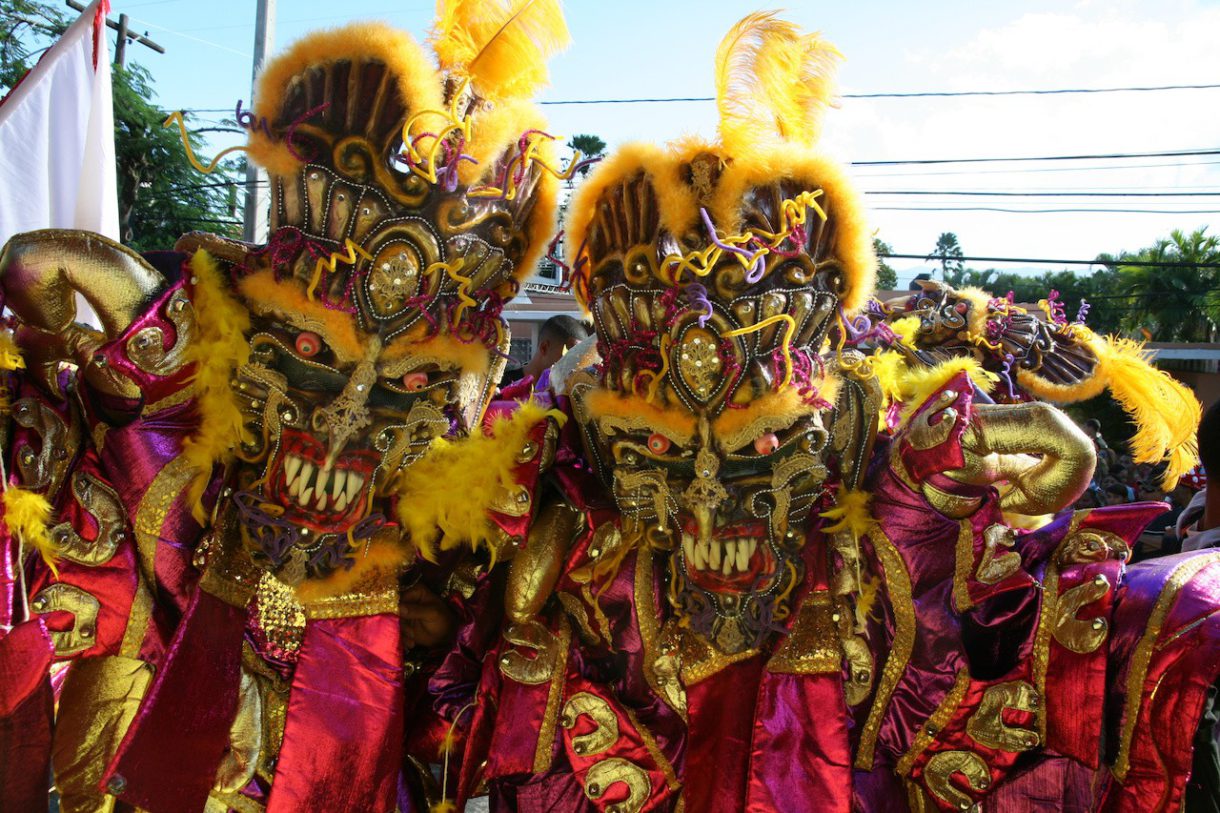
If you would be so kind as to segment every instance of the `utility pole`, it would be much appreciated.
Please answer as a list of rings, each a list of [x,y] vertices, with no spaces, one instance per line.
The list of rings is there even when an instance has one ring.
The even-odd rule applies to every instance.
[[[165,54],[165,48],[157,43],[147,38],[147,32],[143,35],[132,34],[129,30],[129,19],[127,14],[120,14],[119,23],[107,18],[106,25],[110,28],[118,32],[115,50],[114,64],[121,68],[125,67],[126,44],[128,40],[141,44],[158,53]],[[86,10],[86,6],[76,0],[66,0],[66,5],[81,13]]]
[[[266,176],[247,159],[246,178],[246,188],[243,239],[248,242],[261,242],[267,234],[268,198],[266,185],[260,185],[260,176]],[[267,53],[273,48],[273,38],[276,0],[257,0],[256,23],[252,72],[252,98],[258,75]]]

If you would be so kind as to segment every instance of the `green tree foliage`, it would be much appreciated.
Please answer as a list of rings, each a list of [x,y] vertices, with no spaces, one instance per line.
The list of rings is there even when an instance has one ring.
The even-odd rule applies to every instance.
[[[567,145],[569,149],[580,152],[583,159],[603,157],[607,145],[602,138],[592,134],[575,134],[569,141]],[[587,175],[591,167],[585,166],[580,169],[581,175]]]
[[[933,252],[929,255],[928,259],[938,258],[942,269],[942,279],[949,280],[951,273],[960,273],[963,269],[963,252],[956,235],[950,232],[940,234]]]
[[[1220,281],[1220,269],[1206,266],[1220,264],[1220,237],[1207,234],[1205,226],[1190,233],[1175,229],[1168,239],[1160,239],[1153,245],[1134,254],[1124,254],[1117,259],[1119,290],[1128,297],[1122,325],[1130,332],[1140,333],[1145,330],[1156,341],[1211,342],[1217,341],[1217,326],[1220,321],[1220,297],[1217,293],[1217,285]],[[1129,265],[1130,260],[1164,265]]]
[[[874,251],[878,259],[876,275],[876,290],[893,290],[897,288],[897,273],[885,260],[883,256],[894,252],[891,246],[877,237],[873,237],[873,243]]]
[[[236,210],[236,187],[231,184],[238,168],[237,162],[222,162],[221,168],[209,175],[198,173],[186,159],[178,128],[162,126],[168,113],[149,102],[153,95],[149,73],[138,65],[115,70],[114,92],[120,224],[123,240],[138,250],[171,248],[179,236],[190,231],[208,231],[235,237],[240,235],[240,214]],[[205,149],[200,138],[191,134],[192,149],[199,152]]]
[[[119,199],[120,230],[123,241],[139,251],[171,247],[182,233],[200,229],[234,236],[240,234],[240,218],[231,206],[232,175],[238,167],[237,161],[224,164],[209,176],[200,174],[188,163],[177,129],[161,127],[168,113],[151,102],[155,95],[151,76],[144,68],[133,65],[125,69],[114,68],[113,76],[116,164]],[[34,0],[0,0],[0,93],[12,88],[65,29],[68,22],[55,5]],[[206,151],[201,139],[192,134],[192,147],[197,151]]]

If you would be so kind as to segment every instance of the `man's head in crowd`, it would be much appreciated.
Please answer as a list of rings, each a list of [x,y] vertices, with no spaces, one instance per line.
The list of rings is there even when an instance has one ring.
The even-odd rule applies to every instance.
[[[541,373],[552,366],[563,356],[565,352],[589,336],[589,328],[585,323],[571,316],[559,315],[548,319],[540,327],[537,347],[533,356],[524,369],[524,373],[537,379]]]
[[[1200,457],[1203,468],[1209,478],[1220,478],[1220,400],[1210,406],[1204,414],[1199,426],[1197,436]]]

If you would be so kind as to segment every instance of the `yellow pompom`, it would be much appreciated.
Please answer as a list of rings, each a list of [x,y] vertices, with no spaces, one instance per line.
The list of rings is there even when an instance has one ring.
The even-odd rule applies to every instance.
[[[10,533],[19,538],[21,542],[37,551],[55,574],[59,575],[56,566],[57,551],[55,545],[48,532],[48,526],[51,516],[51,506],[44,496],[16,486],[8,486],[3,495],[4,513],[4,522]]]
[[[857,540],[866,533],[872,520],[869,509],[870,495],[863,491],[841,491],[836,497],[836,506],[820,514],[824,518],[835,521],[835,523],[824,528],[824,532],[829,534],[847,530]]]
[[[200,421],[197,431],[183,444],[183,453],[196,472],[188,491],[188,499],[195,519],[202,524],[206,521],[201,499],[215,463],[232,460],[234,446],[246,440],[244,421],[230,383],[235,371],[248,361],[251,350],[245,334],[250,330],[249,312],[229,294],[217,264],[206,252],[200,251],[191,258],[190,268],[195,280],[192,295],[197,327],[195,339],[187,349],[186,358],[195,365],[194,386]]]
[[[495,558],[499,541],[487,516],[487,507],[496,504],[503,494],[516,488],[513,472],[530,433],[543,418],[564,416],[530,401],[522,405],[512,416],[494,421],[490,434],[478,434],[456,441],[437,439],[425,455],[402,472],[397,508],[398,518],[423,557],[434,560],[437,542],[445,551],[466,543],[473,549],[486,546]]]

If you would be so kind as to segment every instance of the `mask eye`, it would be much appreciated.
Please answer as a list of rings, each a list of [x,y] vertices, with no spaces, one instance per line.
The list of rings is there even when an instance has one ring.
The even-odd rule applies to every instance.
[[[302,357],[311,358],[317,355],[322,349],[323,343],[321,338],[318,334],[311,332],[303,332],[297,335],[295,342],[295,348],[297,353]]]
[[[662,434],[658,433],[652,433],[647,440],[647,447],[651,453],[659,455],[664,454],[670,450],[672,443],[669,438]]]
[[[755,439],[753,443],[756,453],[760,455],[769,455],[777,450],[780,444],[778,437],[775,433],[768,432],[761,435]]]
[[[402,384],[404,389],[409,392],[418,392],[423,390],[428,384],[428,374],[421,372],[412,372],[404,375],[402,379]]]

